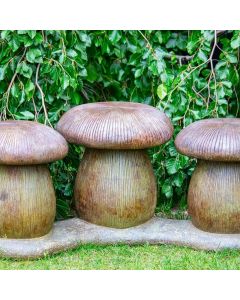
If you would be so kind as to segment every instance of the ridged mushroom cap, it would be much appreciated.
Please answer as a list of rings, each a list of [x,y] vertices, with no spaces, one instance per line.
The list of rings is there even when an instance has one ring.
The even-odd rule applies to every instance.
[[[143,149],[162,144],[170,139],[173,133],[173,127],[168,117],[157,109],[145,104],[126,102],[99,102],[97,103],[85,104],[72,108],[62,116],[56,128],[69,142],[84,145],[91,148],[108,149]]]
[[[9,120],[9,121],[0,121],[0,164],[11,165],[20,165],[43,164],[51,162],[65,157],[68,151],[68,146],[66,140],[55,130],[45,125],[33,121]]]
[[[177,136],[175,140],[175,145],[178,151],[183,154],[189,156],[205,160],[226,161],[240,161],[240,119],[234,118],[218,118],[214,119],[208,119],[195,122],[191,124],[182,130]]]

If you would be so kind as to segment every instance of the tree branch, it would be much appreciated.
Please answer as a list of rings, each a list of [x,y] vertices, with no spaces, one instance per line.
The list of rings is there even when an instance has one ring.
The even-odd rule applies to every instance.
[[[13,85],[16,77],[17,75],[17,68],[22,61],[25,55],[26,51],[27,48],[24,48],[24,51],[17,64],[16,69],[12,78],[7,89],[6,94],[6,98],[5,107],[3,113],[1,114],[4,121],[5,119],[6,121],[7,116],[7,112],[9,112],[12,116],[12,113],[10,112],[8,107],[9,101],[10,92]],[[10,62],[9,60],[8,64]]]
[[[187,62],[193,59],[194,55],[179,55],[168,53],[164,54],[163,53],[163,57],[170,59],[174,57],[178,59],[179,61],[183,62]]]
[[[172,94],[175,90],[179,88],[182,83],[196,70],[210,62],[211,68],[211,73],[209,78],[208,83],[209,96],[207,102],[207,108],[210,97],[210,86],[209,88],[210,81],[213,76],[214,80],[215,88],[216,102],[217,105],[217,90],[216,92],[217,85],[216,78],[214,70],[213,61],[213,56],[215,49],[217,46],[217,31],[214,31],[214,43],[209,57],[206,61],[195,67],[181,79],[179,83],[170,91],[167,102],[166,101],[164,110],[165,109],[170,99]]]
[[[186,61],[186,62],[192,59],[193,57],[193,55],[178,55],[170,53],[163,53],[163,57],[169,59],[170,59],[174,57],[178,59],[180,63],[181,62]],[[146,46],[152,53],[152,54],[156,60],[160,60],[159,59],[156,55],[155,51],[152,47],[149,41],[145,35],[140,31],[142,30],[139,30],[139,32],[142,36],[146,42]]]
[[[208,108],[210,96],[210,82],[213,76],[214,81],[215,93],[216,101],[216,105],[218,101],[217,92],[217,84],[216,77],[213,64],[213,56],[215,49],[217,46],[217,32],[215,29],[214,34],[214,42],[211,53],[209,59],[210,64],[211,68],[211,71],[208,82],[208,91],[207,108]]]
[[[176,58],[179,62],[180,63],[185,63],[193,59],[194,57],[194,55],[179,55],[172,53],[163,53],[163,57],[169,59]],[[146,36],[143,34],[141,30],[138,30],[138,31],[142,36],[146,42],[146,46],[152,53],[152,54],[157,61],[158,59],[158,57],[157,57],[155,52]],[[226,34],[229,31],[227,30],[215,30],[216,35],[219,36]]]
[[[48,117],[48,113],[46,107],[44,98],[44,94],[38,82],[38,79],[40,67],[40,62],[37,66],[36,73],[35,83],[40,93],[42,101],[42,105],[44,112],[45,119],[44,124],[46,124],[48,122],[51,127],[52,127],[52,125]]]
[[[225,34],[228,33],[228,30],[216,30],[217,36],[220,36]]]

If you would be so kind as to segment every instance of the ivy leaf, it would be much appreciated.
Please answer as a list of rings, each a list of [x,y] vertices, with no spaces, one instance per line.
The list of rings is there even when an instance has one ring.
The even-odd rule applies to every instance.
[[[205,62],[209,59],[208,58],[205,53],[201,50],[199,50],[198,55],[198,57],[201,61]]]
[[[180,166],[179,161],[174,158],[170,158],[172,159],[168,159],[166,162],[166,167],[168,174],[172,175],[173,174],[177,173],[178,169],[179,171]]]
[[[31,78],[33,72],[31,67],[30,66],[25,63],[27,62],[23,62],[19,64],[17,68],[17,73],[21,74],[22,75],[27,78]]]
[[[77,52],[75,50],[71,49],[70,48],[67,52],[68,57],[74,58],[74,57],[78,56]]]
[[[82,77],[87,77],[87,72],[86,68],[82,68],[79,72],[79,75]]]
[[[187,50],[189,54],[193,54],[193,51],[194,53],[196,46],[197,48],[198,42],[198,40],[191,40],[193,41],[189,41],[187,45]]]
[[[195,110],[191,110],[191,114],[193,115],[195,120],[200,120],[201,118],[201,111]]]
[[[25,86],[25,90],[26,92],[30,92],[34,90],[35,88],[35,86],[32,81],[27,81],[26,85]]]
[[[118,74],[118,81],[121,81],[122,79],[123,74],[124,76],[124,70],[121,69]]]
[[[25,95],[26,97],[26,95],[24,90],[21,91],[20,101],[18,102],[18,106],[16,107],[18,107],[22,104],[23,104],[26,99]]]
[[[29,47],[33,45],[34,40],[32,39],[27,35],[23,35],[21,36],[20,34],[19,39],[22,43],[23,43],[25,47]]]
[[[139,78],[143,73],[143,69],[137,69],[134,74],[135,78]]]
[[[0,67],[0,81],[2,81],[4,79],[5,75],[5,73],[6,67]]]
[[[218,104],[221,105],[227,105],[228,103],[229,102],[225,99],[218,99]]]
[[[239,35],[234,39],[232,39],[231,43],[231,47],[234,49],[238,49],[236,48],[240,47],[240,36]]]
[[[15,39],[12,39],[8,42],[10,47],[11,47],[14,52],[18,50],[20,46],[20,42],[18,38],[13,38]]]
[[[70,81],[69,80],[69,76],[66,74],[65,73],[62,77],[62,87],[64,91],[69,85]]]
[[[214,31],[213,30],[209,31],[211,30],[203,30],[203,35],[205,39],[209,42],[211,42],[213,40],[214,36]]]
[[[128,64],[131,65],[136,65],[139,60],[141,56],[141,54],[137,53],[133,53],[130,57],[128,61]]]
[[[227,54],[226,56],[228,61],[231,63],[237,63],[238,61],[237,56],[233,54]]]
[[[72,104],[77,105],[81,104],[82,102],[82,100],[80,94],[78,92],[74,92],[72,95],[71,100]]]
[[[175,48],[177,43],[176,39],[171,39],[167,42],[166,47],[167,48]]]
[[[11,88],[11,95],[16,98],[18,98],[18,97],[20,93],[20,91],[18,86],[15,82]]]
[[[165,85],[161,84],[160,84],[157,89],[157,93],[158,97],[162,100],[167,96],[167,89]]]
[[[170,182],[166,180],[162,186],[162,192],[166,197],[167,198],[171,198],[173,194],[173,190],[172,186]]]
[[[89,35],[84,32],[80,31],[77,31],[78,34],[81,41],[85,43],[88,48],[91,44],[91,39]]]
[[[33,120],[35,118],[34,114],[28,111],[24,111],[19,113],[23,116],[22,119],[31,120]]]
[[[1,38],[4,39],[8,39],[8,38],[10,35],[11,31],[9,30],[2,30],[1,33]]]
[[[219,99],[226,97],[225,96],[225,91],[223,86],[219,86],[218,88],[217,86],[217,94]]]
[[[175,186],[180,187],[181,187],[185,178],[185,177],[184,173],[180,171],[181,172],[176,173],[173,178],[173,182]]]
[[[174,145],[169,145],[168,151],[169,151],[170,156],[175,157],[176,157],[178,153]]]
[[[35,48],[36,49],[31,49],[27,51],[26,55],[26,59],[31,63],[41,63],[43,62],[42,55],[41,51],[39,49]]]
[[[33,39],[35,38],[33,37],[35,37],[37,32],[35,31],[37,30],[27,30],[27,32],[30,38]]]
[[[28,99],[30,99],[33,95],[34,94],[35,86],[32,81],[28,80],[25,86],[25,91]]]
[[[121,36],[118,30],[113,30],[110,35],[109,38],[109,40],[113,42],[114,44],[118,42],[121,38]]]
[[[93,64],[89,64],[87,67],[87,80],[92,83],[97,80],[98,76],[97,71],[94,65]]]
[[[36,46],[42,43],[43,42],[43,38],[42,34],[41,34],[38,32],[37,32],[35,37],[34,38],[34,45]]]
[[[110,52],[109,42],[107,39],[103,41],[102,44],[102,49],[103,53],[109,54]]]
[[[27,32],[27,30],[17,30],[17,33],[20,35],[26,34]]]
[[[222,81],[222,84],[228,88],[231,89],[232,87],[232,83],[229,81]]]

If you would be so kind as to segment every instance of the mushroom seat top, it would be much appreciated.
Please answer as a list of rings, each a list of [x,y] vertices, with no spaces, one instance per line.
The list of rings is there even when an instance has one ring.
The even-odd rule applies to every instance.
[[[45,125],[32,121],[9,120],[0,122],[0,164],[9,165],[24,165],[45,164],[62,158],[66,156],[68,151],[68,145],[64,137],[55,130]]]
[[[101,149],[141,149],[148,148],[165,143],[172,137],[173,131],[173,127],[168,117],[162,112],[157,109],[145,104],[116,101],[114,102],[102,102],[79,105],[71,109],[63,115],[58,123],[56,128],[69,142],[83,145],[87,147]]]
[[[183,154],[192,157],[205,160],[220,161],[240,161],[240,119],[236,118],[218,118],[214,119],[207,119],[195,122],[191,124],[182,130],[177,136],[175,140],[175,145],[178,151]]]

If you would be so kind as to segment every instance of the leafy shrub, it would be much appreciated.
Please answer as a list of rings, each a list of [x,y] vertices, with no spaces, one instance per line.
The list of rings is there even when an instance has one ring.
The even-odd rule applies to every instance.
[[[79,31],[51,31],[19,30],[17,31],[1,31],[0,48],[0,115],[1,121],[8,118],[34,120],[54,126],[64,112],[73,106],[88,102],[121,100],[146,103],[165,111],[172,121],[175,129],[174,136],[185,126],[196,120],[213,117],[239,116],[238,92],[239,88],[239,61],[240,31]],[[159,207],[166,206],[170,208],[177,205],[186,206],[186,193],[190,176],[195,166],[195,160],[181,155],[176,150],[172,139],[166,145],[149,150],[157,179],[159,190]],[[84,149],[72,144],[68,157],[51,165],[51,170],[57,194],[57,204],[58,218],[64,218],[73,214],[72,206],[73,184],[79,161]]]

